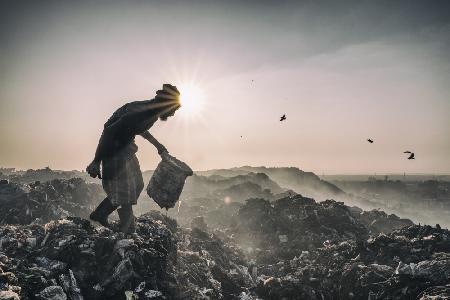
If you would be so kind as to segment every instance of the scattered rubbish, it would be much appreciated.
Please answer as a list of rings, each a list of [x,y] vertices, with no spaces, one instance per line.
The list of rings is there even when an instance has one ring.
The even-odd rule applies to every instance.
[[[82,179],[76,177],[71,179],[56,179],[51,181],[27,184],[12,182],[0,185],[0,204],[2,208],[0,211],[0,224],[42,224],[54,220],[70,216],[78,216],[87,218],[92,210],[104,197],[103,193],[100,186],[96,184],[88,184]]]
[[[330,200],[316,203],[313,199],[295,195],[297,196],[283,198],[272,202],[262,199],[249,199],[239,210],[235,218],[236,225],[233,232],[238,243],[247,247],[258,248],[256,259],[258,263],[275,263],[281,258],[290,259],[302,252],[323,246],[324,241],[334,242],[346,239],[365,240],[369,235],[367,228],[353,217],[348,208],[343,203]]]
[[[102,197],[96,187],[74,179],[59,179],[51,181],[28,184],[12,182],[0,183],[0,219],[0,299],[68,299],[72,300],[97,299],[239,299],[247,300],[276,299],[448,299],[450,294],[450,232],[440,226],[422,226],[379,210],[365,211],[331,199],[317,203],[314,199],[288,193],[278,198],[264,199],[253,198],[241,203],[223,203],[224,194],[210,207],[208,197],[193,205],[187,201],[178,215],[183,215],[185,222],[182,227],[173,219],[154,211],[142,215],[136,219],[136,233],[129,235],[103,227],[96,228],[84,218]],[[268,180],[259,176],[259,180]]]
[[[284,243],[288,242],[288,238],[287,235],[280,235],[278,236],[279,238],[280,243]]]
[[[201,216],[197,216],[192,219],[191,226],[192,229],[196,228],[203,231],[207,231],[207,225],[203,217]]]
[[[49,286],[42,290],[40,293],[36,294],[36,298],[40,299],[41,300],[66,300],[67,296],[61,286],[56,285],[54,286]]]
[[[413,225],[414,224],[411,220],[407,219],[403,219],[393,214],[389,215],[382,211],[378,210],[372,210],[370,211],[364,211],[360,213],[355,213],[354,214],[352,210],[352,216],[366,226],[371,234],[388,233],[394,230]]]

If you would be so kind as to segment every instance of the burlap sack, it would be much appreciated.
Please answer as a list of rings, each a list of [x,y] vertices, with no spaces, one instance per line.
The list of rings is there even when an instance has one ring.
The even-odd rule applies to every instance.
[[[178,200],[184,186],[187,177],[193,175],[193,171],[188,165],[172,156],[167,153],[161,154],[162,158],[149,182],[147,189],[147,194],[162,208],[173,208]]]

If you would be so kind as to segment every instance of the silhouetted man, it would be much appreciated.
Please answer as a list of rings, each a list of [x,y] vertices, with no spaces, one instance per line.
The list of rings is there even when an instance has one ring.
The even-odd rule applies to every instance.
[[[138,160],[135,154],[138,148],[134,141],[136,135],[140,135],[156,147],[159,154],[167,152],[166,148],[155,139],[148,131],[158,119],[165,121],[174,114],[180,106],[179,99],[180,94],[176,87],[169,84],[164,84],[162,90],[158,90],[154,99],[127,103],[114,112],[105,124],[94,158],[86,170],[94,178],[98,176],[102,181],[103,188],[107,196],[90,215],[90,219],[98,222],[104,226],[108,227],[108,216],[120,206],[118,210],[120,221],[120,231],[127,233],[134,232],[134,218],[132,206],[136,204],[138,198],[144,187],[144,183]],[[100,174],[100,163],[103,167]]]

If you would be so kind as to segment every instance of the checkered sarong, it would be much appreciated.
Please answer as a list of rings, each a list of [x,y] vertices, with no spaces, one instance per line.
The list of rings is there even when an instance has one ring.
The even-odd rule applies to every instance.
[[[138,198],[144,187],[143,177],[140,168],[139,162],[135,154],[125,156],[119,155],[103,160],[102,164],[103,172],[102,186],[113,205],[117,206],[125,204],[136,204]]]

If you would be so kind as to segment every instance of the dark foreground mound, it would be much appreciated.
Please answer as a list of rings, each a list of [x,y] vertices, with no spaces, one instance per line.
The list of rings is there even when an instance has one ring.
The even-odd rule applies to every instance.
[[[38,225],[15,226],[9,225],[0,227],[0,299],[50,299],[207,299],[236,298],[246,286],[251,286],[251,280],[239,251],[227,247],[216,237],[199,230],[185,230],[178,228],[176,222],[155,212],[138,217],[136,233],[128,236],[103,228],[95,229],[88,221],[77,218],[70,218],[51,222],[42,226]]]
[[[51,222],[43,226],[38,225],[20,226],[6,226],[1,228],[2,261],[2,287],[20,294],[23,299],[80,299],[84,297],[90,299],[122,299],[126,291],[135,291],[141,294],[167,293],[171,291],[170,284],[174,281],[167,270],[171,255],[176,254],[172,231],[165,225],[155,220],[142,218],[138,228],[138,234],[134,237],[126,237],[122,234],[113,232],[107,229],[94,229],[88,221],[76,218]]]

